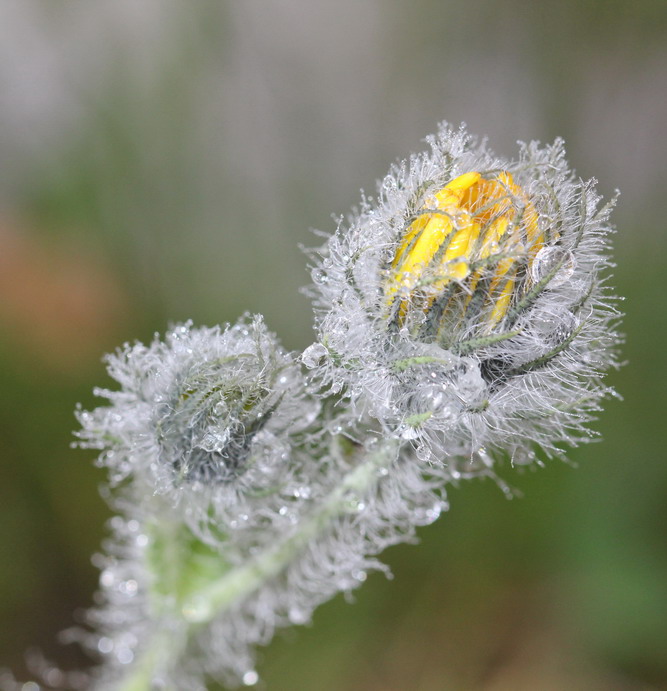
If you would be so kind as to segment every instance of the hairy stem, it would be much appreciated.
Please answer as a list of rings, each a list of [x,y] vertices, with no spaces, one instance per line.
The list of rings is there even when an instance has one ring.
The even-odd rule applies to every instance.
[[[187,645],[187,639],[201,627],[222,615],[231,607],[261,588],[266,582],[283,572],[303,551],[314,540],[328,530],[333,519],[355,510],[355,506],[380,477],[379,470],[390,465],[395,458],[396,447],[394,442],[386,442],[371,451],[354,468],[344,475],[334,489],[297,524],[292,532],[282,540],[261,552],[243,565],[229,570],[224,575],[186,597],[181,604],[179,616],[185,622],[188,634],[184,637],[170,636],[163,631],[157,634],[135,663],[133,669],[118,687],[118,691],[151,691],[151,681],[161,666],[178,660]]]

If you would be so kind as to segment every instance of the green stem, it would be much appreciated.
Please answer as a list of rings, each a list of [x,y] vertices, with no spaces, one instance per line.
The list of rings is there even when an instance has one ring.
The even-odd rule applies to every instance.
[[[396,456],[394,442],[381,445],[344,476],[326,498],[313,509],[287,537],[263,551],[243,565],[229,571],[224,575],[183,600],[179,614],[186,623],[189,633],[193,633],[223,613],[286,569],[311,542],[327,530],[334,518],[356,510],[365,493],[378,479],[380,469],[391,464]],[[168,630],[156,633],[148,648],[143,651],[129,674],[118,687],[116,691],[149,691],[156,671],[164,664],[173,664],[177,662],[187,645],[187,636],[169,635]]]
[[[142,651],[141,655],[133,666],[128,676],[124,678],[117,688],[117,691],[150,691],[153,687],[152,683],[156,672],[165,661],[178,659],[185,648],[186,641],[180,636],[171,635],[167,632],[162,631],[154,634],[149,647]],[[175,687],[167,686],[164,691],[177,691]]]
[[[353,510],[353,504],[359,501],[364,493],[378,477],[378,470],[394,460],[393,445],[388,445],[371,454],[360,464],[350,471],[313,512],[304,518],[294,532],[277,544],[252,559],[246,564],[233,570],[198,593],[182,607],[182,615],[189,623],[202,624],[209,622],[240,600],[259,588],[266,581],[282,572],[310,542],[327,529],[332,519]]]

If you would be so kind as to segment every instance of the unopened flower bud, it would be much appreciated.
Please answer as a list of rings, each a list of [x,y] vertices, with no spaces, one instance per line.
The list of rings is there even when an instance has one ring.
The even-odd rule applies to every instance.
[[[118,480],[128,476],[151,484],[157,492],[178,495],[188,492],[211,494],[233,484],[235,492],[261,491],[273,486],[284,471],[290,448],[290,435],[298,432],[314,416],[313,401],[307,401],[298,363],[281,348],[259,317],[225,328],[192,328],[190,324],[176,325],[164,340],[157,339],[148,347],[139,344],[128,346],[108,359],[110,375],[121,384],[121,391],[99,391],[112,402],[110,406],[78,414],[84,430],[79,435],[84,446],[102,449],[101,463],[110,467]]]
[[[584,428],[609,390],[600,382],[604,370],[615,363],[617,313],[610,303],[601,273],[609,264],[606,254],[610,204],[600,209],[593,184],[577,180],[566,164],[561,140],[550,146],[522,145],[518,161],[501,160],[465,132],[443,125],[437,136],[428,140],[432,150],[393,167],[379,188],[379,200],[363,198],[361,209],[327,241],[315,266],[319,340],[329,356],[319,373],[323,386],[344,386],[355,414],[374,416],[388,433],[413,442],[420,457],[455,467],[483,454],[485,458],[533,458],[532,446],[539,445],[550,455],[560,455],[562,444],[575,444],[591,434]],[[488,469],[488,462],[473,465]]]

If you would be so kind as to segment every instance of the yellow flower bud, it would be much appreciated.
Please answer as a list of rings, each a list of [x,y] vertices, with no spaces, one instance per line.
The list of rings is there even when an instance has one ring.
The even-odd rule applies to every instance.
[[[489,331],[505,317],[526,271],[544,241],[538,227],[538,215],[533,204],[509,172],[492,173],[469,172],[459,176],[434,193],[425,193],[421,206],[411,218],[392,261],[385,289],[386,304],[391,320],[403,326],[410,311],[416,307],[423,323],[425,312],[431,337],[448,339],[451,335],[447,333],[453,319],[462,319],[474,299],[485,331]],[[427,319],[437,305],[437,319]]]

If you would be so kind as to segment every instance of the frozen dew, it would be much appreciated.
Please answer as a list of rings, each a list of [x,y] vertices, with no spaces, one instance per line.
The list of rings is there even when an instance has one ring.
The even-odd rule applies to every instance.
[[[538,283],[544,280],[548,280],[548,288],[556,288],[562,285],[568,281],[574,272],[575,268],[575,258],[571,252],[561,247],[548,246],[543,248],[538,251],[530,267],[530,275],[533,282]]]
[[[198,623],[206,621],[211,615],[211,603],[204,597],[195,596],[188,601],[182,608],[181,613],[186,621],[192,623]]]

